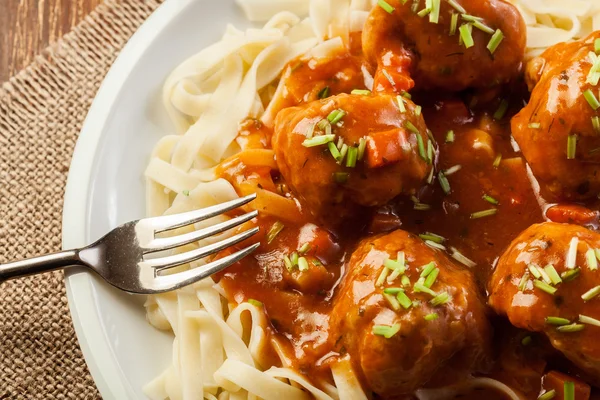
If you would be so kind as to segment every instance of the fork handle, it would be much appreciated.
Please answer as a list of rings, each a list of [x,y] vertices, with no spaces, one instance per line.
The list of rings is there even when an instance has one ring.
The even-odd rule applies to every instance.
[[[31,258],[19,261],[11,262],[4,264],[0,264],[0,282],[11,279],[30,275],[42,273],[65,268],[70,266],[79,265],[84,265],[79,256],[79,251],[75,250],[67,250],[60,252]]]

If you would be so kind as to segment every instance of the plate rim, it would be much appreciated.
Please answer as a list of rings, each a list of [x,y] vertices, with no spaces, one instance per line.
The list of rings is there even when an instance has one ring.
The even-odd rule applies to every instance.
[[[92,193],[90,189],[91,178],[99,143],[110,115],[126,81],[139,61],[154,41],[160,36],[171,20],[193,4],[194,0],[165,0],[144,22],[132,36],[120,52],[101,84],[85,119],[74,149],[65,187],[62,224],[62,249],[80,248],[89,245],[85,241],[88,224],[88,214]],[[134,392],[120,369],[99,317],[92,282],[96,278],[91,271],[80,268],[70,268],[65,271],[65,283],[69,310],[81,350],[90,373],[103,399],[130,399],[135,398]]]

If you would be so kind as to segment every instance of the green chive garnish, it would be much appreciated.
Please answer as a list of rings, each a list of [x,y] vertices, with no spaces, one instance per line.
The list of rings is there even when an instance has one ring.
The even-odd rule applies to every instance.
[[[319,91],[318,96],[319,99],[324,99],[328,97],[329,97],[330,91],[330,90],[329,86],[327,86],[325,87]]]
[[[591,118],[592,122],[592,125],[595,132],[600,134],[600,117],[596,116],[595,116]]]
[[[499,201],[492,197],[486,194],[484,194],[482,198],[489,203],[496,205],[500,204],[499,203]]]
[[[451,188],[448,180],[444,173],[441,170],[438,174],[438,180],[442,189],[443,190],[445,194],[450,194],[451,190]]]
[[[410,286],[410,280],[407,275],[403,275],[401,278],[401,283],[403,287],[407,287]]]
[[[267,235],[267,242],[269,245],[284,228],[284,224],[280,221],[276,221],[271,227],[268,232]]]
[[[592,325],[600,327],[600,320],[590,317],[583,315],[579,315],[579,322],[590,325]]]
[[[340,121],[346,114],[345,110],[340,109],[338,109],[333,111],[328,115],[327,119],[330,123],[330,124],[334,125]]]
[[[396,298],[399,303],[404,309],[408,309],[412,306],[412,302],[408,296],[406,295],[404,291],[400,291],[402,292],[398,292]]]
[[[358,159],[359,161],[363,159],[367,143],[366,137],[365,139],[364,137],[359,140],[358,153]]]
[[[553,389],[545,392],[536,399],[538,400],[549,400],[553,399],[556,395],[556,391],[557,390]]]
[[[297,252],[293,252],[290,256],[290,259],[293,266],[299,265],[298,264],[299,256]]]
[[[339,162],[342,158],[342,156],[340,152],[336,146],[333,142],[329,142],[328,145],[329,150],[334,159]]]
[[[430,7],[428,8],[426,8],[418,12],[417,15],[420,17],[424,17],[428,15],[432,12],[432,8]]]
[[[396,84],[392,77],[387,71],[386,69],[383,69],[381,70],[383,74],[389,82],[394,89],[396,86]]]
[[[190,191],[188,190],[183,190],[182,193],[184,196],[188,196],[190,195]]]
[[[426,161],[428,161],[428,160],[424,144],[421,136],[418,132],[416,133],[418,148],[419,154],[422,159]]]
[[[433,162],[434,156],[434,151],[433,142],[430,140],[428,140],[427,143],[427,163],[430,164]]]
[[[414,111],[414,115],[416,116],[420,116],[422,111],[422,107],[418,105],[416,107],[415,105]]]
[[[335,135],[331,134],[332,135],[322,135],[314,137],[313,138],[304,140],[302,144],[305,147],[309,147],[307,148],[314,147],[324,145],[330,143],[335,139]]]
[[[575,400],[575,387],[574,382],[568,381],[570,382],[565,382],[563,387],[564,393],[564,400]]]
[[[431,262],[427,264],[422,266],[421,268],[422,272],[421,271],[420,277],[426,277],[434,270],[436,266],[435,262]]]
[[[553,284],[556,285],[562,283],[562,279],[561,278],[552,264],[548,264],[544,269],[544,270]]]
[[[378,5],[385,11],[390,14],[391,14],[394,12],[395,8],[393,7],[388,3],[384,0],[378,0]]]
[[[580,297],[585,301],[589,301],[591,300],[600,294],[600,286],[597,286],[589,290]]]
[[[561,272],[561,277],[563,281],[564,282],[569,282],[573,280],[578,277],[582,269],[578,268],[574,268],[576,269],[569,270],[562,273]]]
[[[413,287],[413,291],[416,293],[423,292],[421,293],[426,293],[434,297],[437,296],[437,292],[436,294],[434,291],[427,287],[422,283],[416,282]]]
[[[588,90],[584,91],[583,95],[588,103],[592,108],[594,110],[598,110],[596,109],[600,108],[600,103],[594,93],[589,89],[586,89]]]
[[[534,277],[534,278],[539,279],[542,277],[539,267],[533,264],[529,264],[528,267],[529,270]]]
[[[509,102],[504,99],[503,98],[498,108],[492,117],[496,120],[501,120],[505,116],[509,106]]]
[[[471,219],[477,219],[492,216],[498,213],[498,209],[487,209],[489,210],[485,210],[473,213],[470,216]]]
[[[595,38],[594,45],[594,49],[596,54],[600,55],[600,38],[596,39]]]
[[[351,94],[356,95],[360,95],[367,96],[371,94],[371,91],[367,90],[357,89],[353,89],[355,90],[352,90]]]
[[[524,346],[528,346],[532,341],[532,337],[530,336],[526,336],[521,340],[521,344]]]
[[[431,288],[435,282],[439,274],[440,270],[439,268],[435,268],[427,277],[424,283],[424,286]]]
[[[400,331],[400,324],[394,324],[393,326],[379,325],[374,325],[373,328],[372,332],[376,335],[386,337],[384,338],[389,339],[392,337]]]
[[[452,36],[456,34],[456,32],[458,24],[458,20],[459,16],[457,13],[453,12],[451,14],[451,22],[450,26],[449,35]]]
[[[499,29],[497,29],[493,35],[488,43],[487,47],[491,54],[494,54],[497,49],[503,40],[504,38],[503,32]]]
[[[556,330],[563,333],[569,333],[578,332],[584,330],[585,326],[586,325],[573,323],[573,324],[561,326],[557,327]],[[567,398],[565,395],[565,399]]]
[[[439,235],[430,232],[426,232],[423,234],[419,234],[419,237],[424,240],[429,240],[433,242],[441,244],[442,243],[446,240],[445,238]]]
[[[298,260],[298,266],[300,271],[305,271],[309,269],[309,266],[307,261],[305,257],[299,257]]]
[[[263,305],[263,303],[257,300],[253,299],[248,299],[247,302],[257,307],[262,307]]]
[[[446,135],[446,140],[445,138],[446,143],[453,143],[455,139],[455,135],[453,130],[449,130]]]
[[[384,289],[384,292],[385,294],[396,295],[399,293],[405,291],[401,288],[397,288],[391,287],[393,288],[388,288]]]
[[[567,153],[567,159],[575,159],[576,155],[577,139],[577,135],[575,134],[570,134],[569,136],[568,134]]]
[[[439,317],[437,313],[432,313],[424,316],[424,319],[427,321],[432,321],[438,319]]]
[[[525,271],[519,283],[518,288],[522,293],[526,287],[526,285],[529,279],[529,272],[527,271]]]
[[[420,136],[419,134],[419,130],[416,127],[412,122],[407,120],[406,122],[405,120],[404,127],[407,129],[411,132]],[[422,138],[421,139],[422,141]]]
[[[414,210],[422,211],[426,211],[431,209],[431,207],[429,204],[421,203],[415,203],[414,206]]]
[[[598,268],[598,264],[596,256],[594,249],[589,249],[586,253],[586,259],[588,267],[591,270],[597,270]]]
[[[502,160],[502,154],[498,154],[495,159],[493,163],[493,167],[496,168],[498,168],[499,167]]]
[[[543,291],[549,294],[554,295],[554,294],[557,290],[557,289],[542,281],[538,280],[537,280],[535,281],[534,282],[534,286]]]
[[[356,166],[356,162],[358,157],[358,148],[354,147],[350,147],[347,152],[346,167],[353,168]]]
[[[304,255],[302,254],[306,254],[309,251],[311,247],[309,243],[305,243],[298,249],[298,253]]]
[[[440,0],[433,0],[432,5],[432,11],[429,16],[429,22],[437,24],[439,22],[440,8]]]
[[[404,103],[404,99],[402,96],[398,95],[396,98],[399,109],[401,113],[405,113],[406,112],[406,108]]]
[[[571,324],[569,320],[564,318],[558,317],[548,316],[550,317],[546,317],[545,320],[546,324],[559,326]]]
[[[289,256],[285,255],[284,258],[284,264],[287,270],[291,272],[292,271],[294,266],[292,262],[291,261]]]
[[[400,305],[396,298],[394,296],[387,294],[384,293],[384,297],[390,306],[394,311],[396,311],[400,310]]]
[[[387,268],[383,268],[383,269],[378,278],[376,282],[376,286],[382,286],[384,283],[388,275],[390,270]]]
[[[344,184],[348,182],[349,177],[349,173],[343,172],[334,172],[333,175],[334,182],[338,184]]]
[[[472,35],[472,25],[470,24],[464,24],[460,26],[459,30],[460,34],[460,38],[462,39],[462,42],[467,49],[474,46],[474,41]]]
[[[458,3],[454,0],[448,0],[448,4],[461,14],[466,14],[466,10]]]
[[[444,292],[439,294],[436,297],[431,300],[430,299],[430,304],[434,306],[437,306],[445,304],[449,301],[450,297],[448,293]]]

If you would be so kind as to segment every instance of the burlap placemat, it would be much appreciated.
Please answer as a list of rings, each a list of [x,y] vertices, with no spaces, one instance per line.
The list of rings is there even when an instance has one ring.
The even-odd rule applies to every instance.
[[[35,62],[0,88],[0,262],[61,250],[61,224],[64,188],[73,149],[81,126],[101,81],[126,41],[159,4],[161,0],[124,0],[105,2],[59,42],[44,51]],[[0,399],[89,399],[100,398],[82,357],[69,314],[62,273],[57,272],[0,284]]]

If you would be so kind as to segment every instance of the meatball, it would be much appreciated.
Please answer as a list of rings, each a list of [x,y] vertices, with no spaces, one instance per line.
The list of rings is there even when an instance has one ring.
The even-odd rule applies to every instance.
[[[538,59],[532,60],[528,67],[527,79],[529,86],[533,88],[530,101],[511,121],[513,135],[530,166],[541,187],[543,195],[554,200],[582,200],[595,197],[600,191],[600,122],[598,110],[594,110],[584,95],[589,95],[592,102],[598,98],[598,87],[587,81],[592,65],[589,54],[594,52],[594,40],[600,37],[600,32],[596,32],[584,40],[570,43],[561,43],[546,50]]]
[[[444,252],[429,247],[417,236],[398,229],[392,233],[365,239],[353,253],[348,264],[348,273],[344,278],[334,303],[331,319],[332,335],[348,352],[370,388],[385,399],[399,399],[445,373],[484,371],[490,366],[490,327],[486,315],[486,309],[472,274],[449,259]],[[394,268],[401,268],[403,256],[405,260],[405,270],[402,274],[394,273]]]
[[[421,17],[424,7],[423,2],[415,9],[415,1],[387,0],[394,10],[390,12],[380,6],[374,7],[365,25],[363,33],[363,49],[368,61],[377,68],[374,90],[388,90],[393,80],[392,89],[409,90],[414,84],[421,89],[440,89],[459,91],[468,88],[485,88],[508,81],[517,76],[521,70],[526,44],[526,26],[518,10],[505,0],[456,0],[462,15],[446,1],[441,1],[438,23],[431,22],[430,16]],[[459,42],[460,28],[463,24],[472,32],[473,45],[468,48]],[[503,39],[494,51],[488,48],[494,34],[498,37],[502,35]],[[453,15],[459,19],[454,33],[450,35]]]
[[[600,343],[597,339],[600,332],[600,327],[593,325],[593,319],[600,319],[600,298],[594,296],[594,288],[600,292],[600,273],[597,269],[596,249],[600,249],[600,234],[577,225],[561,224],[548,222],[531,226],[515,239],[501,257],[491,279],[489,303],[497,313],[507,316],[511,323],[517,327],[546,334],[552,345],[574,363],[594,378],[596,382],[600,382]]]
[[[283,110],[277,115],[273,143],[279,169],[284,179],[306,208],[319,220],[326,223],[340,221],[356,212],[358,206],[370,207],[384,204],[402,193],[413,193],[419,188],[431,169],[434,156],[433,144],[428,137],[427,130],[422,116],[410,100],[404,98],[401,108],[396,97],[385,95],[342,95]]]

